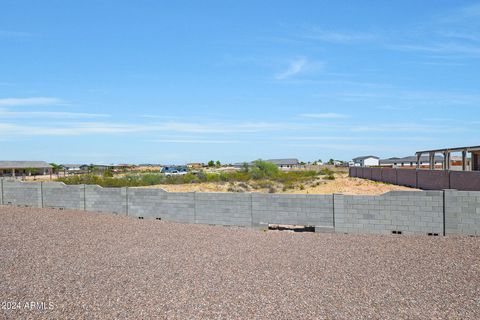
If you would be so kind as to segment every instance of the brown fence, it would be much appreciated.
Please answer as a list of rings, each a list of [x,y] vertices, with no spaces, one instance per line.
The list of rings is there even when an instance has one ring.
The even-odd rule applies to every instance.
[[[480,172],[476,171],[456,171],[434,170],[414,170],[404,169],[382,168],[354,167],[349,167],[349,177],[356,177],[393,184],[407,186],[427,190],[431,190],[454,189],[464,191],[480,191]]]

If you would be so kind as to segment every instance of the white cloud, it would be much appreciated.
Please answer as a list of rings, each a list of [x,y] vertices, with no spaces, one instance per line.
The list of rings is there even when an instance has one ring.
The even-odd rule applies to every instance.
[[[387,137],[371,136],[297,136],[285,138],[285,140],[302,141],[335,141],[333,140],[340,141],[375,141],[429,141],[433,139],[426,137],[412,137],[408,136],[408,137],[397,136],[391,137],[392,136]]]
[[[363,42],[368,42],[376,39],[378,37],[374,34],[359,32],[347,32],[331,31],[325,30],[318,28],[312,28],[302,37],[309,39],[316,40],[333,43],[344,44],[351,44]]]
[[[460,54],[472,56],[480,56],[480,47],[478,46],[467,45],[455,43],[433,43],[435,44],[415,45],[417,44],[412,45],[408,44],[404,45],[398,45],[390,46],[390,50],[391,49],[409,52],[430,52],[440,54]]]
[[[305,118],[324,119],[336,119],[347,118],[348,116],[343,114],[335,113],[309,113],[305,114],[301,114],[298,116]]]
[[[222,123],[193,123],[173,122],[153,124],[131,124],[108,122],[61,122],[56,124],[42,125],[0,123],[0,134],[11,136],[17,135],[28,136],[72,136],[94,134],[113,134],[136,133],[166,132],[179,133],[247,133],[254,133],[268,131],[276,131],[293,130],[299,127],[298,125],[290,124],[259,122],[232,123],[228,122]]]
[[[58,98],[50,97],[32,97],[28,98],[1,98],[0,101],[0,107],[11,106],[35,106],[56,105],[64,104],[66,103],[62,100]]]
[[[317,70],[323,68],[324,63],[318,62],[313,62],[304,57],[296,59],[290,63],[287,69],[282,72],[275,75],[275,80],[285,80],[306,72],[311,71]]]
[[[242,143],[242,141],[234,140],[218,140],[198,139],[157,139],[153,140],[149,140],[153,142],[166,143],[175,143],[194,144],[231,144]]]
[[[64,112],[37,111],[34,112],[28,111],[23,112],[19,112],[9,111],[4,109],[0,109],[0,118],[53,118],[64,119],[87,118],[109,117],[111,115],[105,114],[86,113]]]

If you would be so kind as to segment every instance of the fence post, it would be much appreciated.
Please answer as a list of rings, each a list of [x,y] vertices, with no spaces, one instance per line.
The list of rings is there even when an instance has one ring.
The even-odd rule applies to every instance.
[[[415,184],[415,188],[418,188],[418,170],[420,169],[415,169],[415,179],[416,177],[415,181],[416,179]]]
[[[128,194],[129,188],[127,187],[125,187],[126,201],[126,209],[125,207],[126,212],[126,216],[130,215],[129,214],[129,192]]]
[[[86,211],[86,184],[83,184],[83,203],[84,211]]]
[[[1,195],[0,195],[1,197],[0,202],[2,206],[4,203],[4,198],[3,183],[4,182],[3,178],[0,178],[0,183]]]
[[[41,180],[40,185],[40,204],[41,206],[39,207],[44,208],[44,196],[43,187],[43,183]]]
[[[335,193],[333,193],[332,196],[332,212],[333,228],[335,232]]]
[[[443,191],[443,223],[443,236],[447,235],[446,234],[446,201],[445,188]]]
[[[198,192],[194,191],[194,224],[197,224],[197,211],[196,213],[197,209],[197,193]]]

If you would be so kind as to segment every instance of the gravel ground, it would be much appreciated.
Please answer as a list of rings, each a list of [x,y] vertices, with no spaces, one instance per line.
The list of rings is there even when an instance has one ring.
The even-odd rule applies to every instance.
[[[455,319],[480,319],[480,238],[456,237],[361,236],[357,235],[269,232],[248,229],[178,224],[152,220],[139,220],[127,217],[65,210],[23,208],[0,206],[0,299],[2,303],[1,318],[14,319],[20,318],[155,319],[162,318],[195,319]],[[31,301],[38,303],[31,308],[24,305]],[[17,309],[13,310],[11,302],[17,302]]]

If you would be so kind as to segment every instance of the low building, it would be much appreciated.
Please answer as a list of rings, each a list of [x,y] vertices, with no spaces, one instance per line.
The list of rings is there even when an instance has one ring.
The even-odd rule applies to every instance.
[[[81,168],[87,165],[83,164],[61,164],[61,166],[66,173],[70,173],[71,174],[84,172],[85,171]]]
[[[42,175],[51,174],[52,170],[52,166],[44,161],[0,161],[0,176],[8,176],[12,177],[21,176]]]
[[[296,168],[298,168],[300,164],[298,159],[292,158],[288,159],[272,159],[266,160],[264,161],[272,163],[276,165],[277,165],[278,168],[285,170]]]
[[[379,164],[379,157],[368,155],[370,156],[362,156],[352,159],[353,165],[354,166],[366,167],[373,166],[378,166]]]
[[[408,156],[406,157],[394,157],[386,159],[381,159],[378,164],[383,167],[402,168],[411,168],[413,169],[417,167],[417,156]],[[429,156],[422,156],[420,159],[420,163],[419,167],[425,168],[429,168]],[[439,156],[435,156],[435,167],[443,167],[443,157]]]

